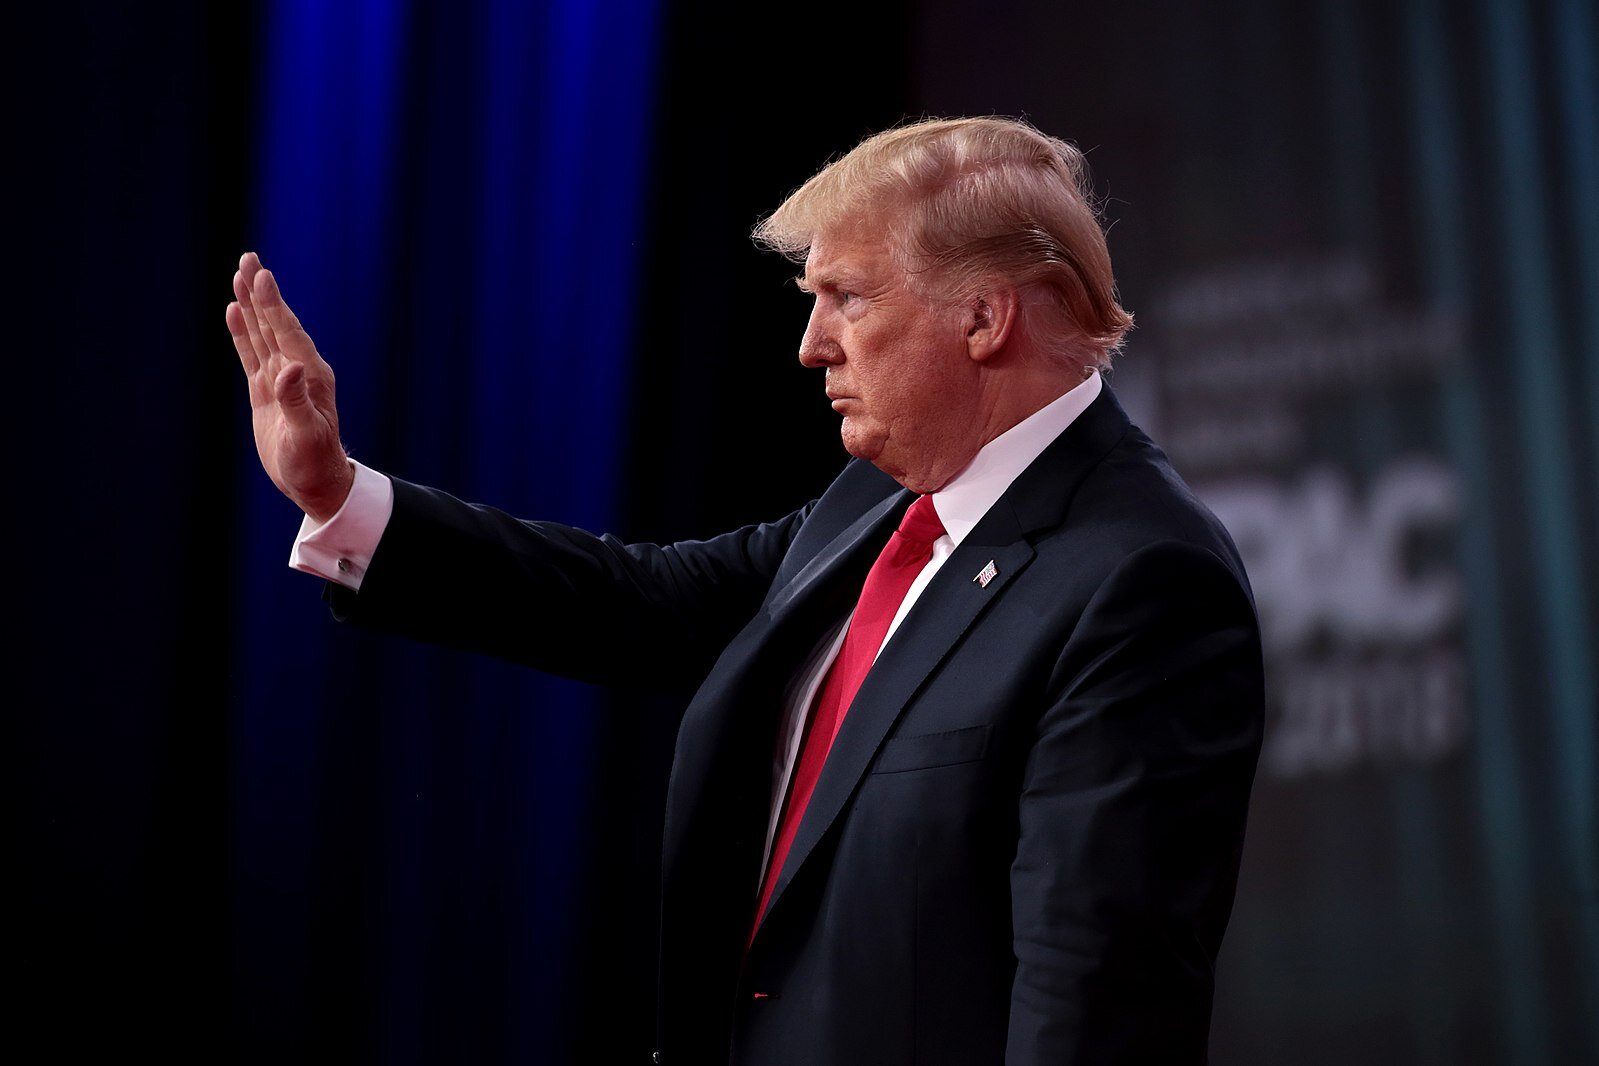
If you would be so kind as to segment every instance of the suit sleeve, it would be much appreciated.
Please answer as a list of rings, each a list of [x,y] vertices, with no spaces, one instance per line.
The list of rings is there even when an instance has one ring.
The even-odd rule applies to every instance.
[[[444,493],[394,479],[394,511],[358,593],[333,584],[324,593],[338,619],[450,647],[486,653],[580,680],[693,690],[723,648],[758,608],[809,506],[773,523],[747,527],[713,539],[665,545],[631,544],[564,525],[519,520],[492,508],[467,504]]]
[[[1118,566],[1088,604],[1056,665],[1048,705],[1026,764],[1019,810],[1019,843],[1011,873],[1015,970],[1006,1062],[1014,1064],[1203,1063],[1206,1059],[1214,964],[1236,884],[1249,793],[1261,741],[1262,673],[1258,625],[1242,579],[1205,548],[1174,542],[1145,547]]]

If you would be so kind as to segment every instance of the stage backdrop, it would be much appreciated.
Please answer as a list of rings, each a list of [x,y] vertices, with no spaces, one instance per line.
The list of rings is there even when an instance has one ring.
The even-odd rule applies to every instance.
[[[654,0],[594,3],[326,4],[310,0],[264,7],[257,37],[248,234],[338,372],[341,429],[357,459],[525,514],[551,514],[599,530],[616,525],[645,197],[658,14]],[[372,638],[334,626],[315,602],[320,583],[280,568],[299,516],[252,470],[233,569],[242,584],[230,752],[230,939],[236,958],[233,1042],[254,1058],[387,1061],[559,1061],[569,1058],[585,924],[604,920],[584,905],[589,857],[606,845],[585,832],[596,713],[594,692],[513,667]]]

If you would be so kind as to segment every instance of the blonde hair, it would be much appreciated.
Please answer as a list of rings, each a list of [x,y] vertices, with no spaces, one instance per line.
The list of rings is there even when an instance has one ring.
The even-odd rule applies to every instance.
[[[1041,327],[1079,352],[1087,365],[1107,365],[1134,320],[1118,303],[1108,250],[1094,203],[1087,165],[1080,150],[1017,119],[995,118],[927,119],[875,134],[813,176],[753,230],[754,240],[802,263],[818,236],[864,223],[884,228],[891,252],[921,291],[964,300],[977,297],[995,280],[1048,293]]]

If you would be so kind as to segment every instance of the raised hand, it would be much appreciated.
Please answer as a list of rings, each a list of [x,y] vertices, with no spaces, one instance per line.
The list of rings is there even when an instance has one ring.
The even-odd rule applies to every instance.
[[[243,255],[232,282],[236,300],[227,307],[226,320],[249,384],[255,440],[263,466],[276,487],[316,521],[325,521],[336,513],[348,494],[355,475],[340,440],[333,372],[282,297],[276,282],[253,252]]]

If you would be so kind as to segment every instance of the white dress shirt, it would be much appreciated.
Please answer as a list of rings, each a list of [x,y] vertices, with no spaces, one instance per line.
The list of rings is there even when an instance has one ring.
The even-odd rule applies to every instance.
[[[932,495],[933,506],[946,531],[933,545],[931,558],[913,582],[887,630],[884,648],[942,565],[1012,483],[1098,396],[1102,386],[1098,372],[988,443],[951,482]],[[354,462],[355,480],[348,498],[334,517],[319,525],[307,515],[291,552],[289,565],[358,591],[393,509],[393,486],[388,477]],[[770,815],[762,867],[764,872],[792,770],[796,762],[808,710],[842,644],[849,620],[848,616],[820,640],[786,689],[774,758]]]

